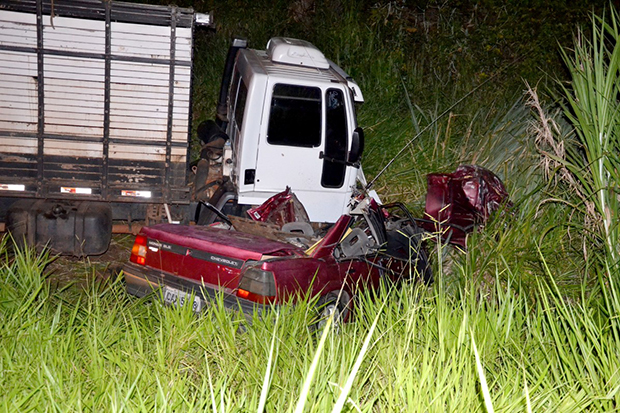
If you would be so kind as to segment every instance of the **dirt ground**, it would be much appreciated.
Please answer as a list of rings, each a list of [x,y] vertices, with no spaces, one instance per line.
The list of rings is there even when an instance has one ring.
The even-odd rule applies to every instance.
[[[46,273],[49,274],[51,282],[61,285],[73,284],[80,285],[85,285],[96,279],[104,280],[118,273],[124,263],[128,262],[131,249],[135,236],[126,234],[114,234],[107,252],[99,256],[81,257],[81,258],[69,256],[56,256],[53,260],[46,268]]]

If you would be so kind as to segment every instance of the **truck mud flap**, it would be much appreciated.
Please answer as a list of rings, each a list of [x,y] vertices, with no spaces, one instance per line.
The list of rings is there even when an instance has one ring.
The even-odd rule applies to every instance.
[[[111,239],[112,225],[112,212],[110,206],[104,203],[81,201],[73,202],[63,201],[26,199],[15,202],[9,209],[7,215],[7,227],[17,244],[22,247],[26,245],[40,250],[47,247],[54,253],[77,256],[96,255],[104,253],[108,248]]]

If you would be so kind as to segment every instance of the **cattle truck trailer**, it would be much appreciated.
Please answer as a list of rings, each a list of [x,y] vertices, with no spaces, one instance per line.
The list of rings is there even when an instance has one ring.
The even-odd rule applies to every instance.
[[[118,220],[129,222],[157,217],[165,213],[173,219],[186,216],[189,203],[188,164],[192,75],[192,37],[195,25],[211,24],[210,15],[194,13],[192,9],[95,0],[3,0],[0,6],[0,219],[10,226],[16,240],[24,239],[30,244],[45,243],[57,252],[79,255],[99,254],[107,250],[112,230],[112,222]]]

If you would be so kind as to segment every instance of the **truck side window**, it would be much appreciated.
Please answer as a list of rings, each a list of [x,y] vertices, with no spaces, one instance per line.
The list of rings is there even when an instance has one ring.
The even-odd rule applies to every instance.
[[[267,136],[267,143],[275,145],[282,145],[302,147],[318,147],[321,142],[321,88],[281,84],[276,84],[274,88],[270,111],[270,115]]]
[[[235,110],[234,115],[238,130],[240,131],[242,127],[244,112],[247,96],[248,91],[243,79],[240,79],[238,92]]]
[[[321,185],[328,188],[338,188],[343,186],[346,169],[345,163],[347,154],[347,121],[344,97],[343,92],[338,89],[328,89],[326,93],[326,120],[325,157],[322,170]]]

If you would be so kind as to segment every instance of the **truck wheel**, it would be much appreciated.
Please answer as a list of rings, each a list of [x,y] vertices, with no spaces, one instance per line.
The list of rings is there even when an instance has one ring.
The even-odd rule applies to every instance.
[[[348,308],[349,296],[345,291],[333,291],[319,298],[316,305],[317,316],[318,318],[314,325],[316,331],[321,331],[325,326],[329,318],[333,315],[333,324],[335,329],[339,329],[340,325],[348,319],[349,312]]]
[[[198,136],[204,144],[210,144],[213,146],[222,147],[224,143],[228,138],[227,134],[212,120],[208,120],[200,123],[197,129],[197,134]]]

